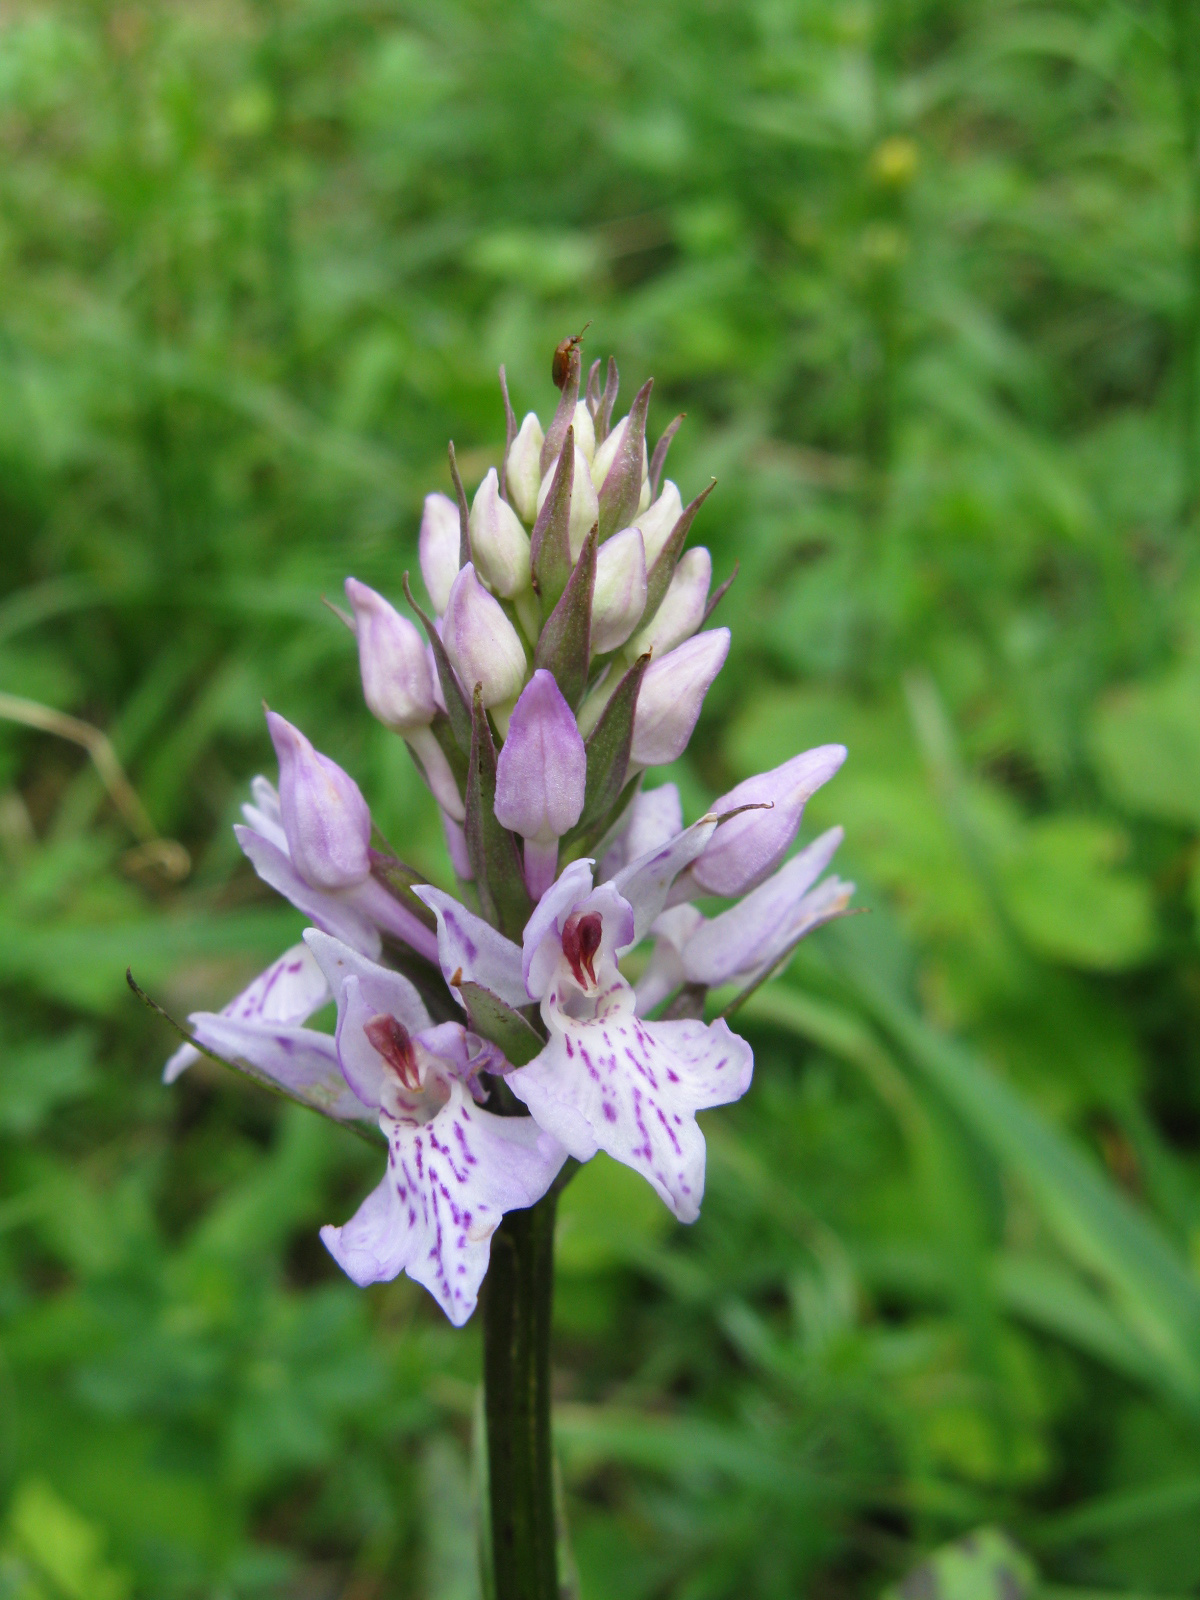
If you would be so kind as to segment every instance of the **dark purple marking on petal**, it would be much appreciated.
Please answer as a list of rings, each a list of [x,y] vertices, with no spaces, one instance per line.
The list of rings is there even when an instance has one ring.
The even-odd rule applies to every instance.
[[[606,1118],[610,1122],[616,1122],[618,1115],[617,1111],[613,1104],[608,1101],[603,1101],[603,1112]]]

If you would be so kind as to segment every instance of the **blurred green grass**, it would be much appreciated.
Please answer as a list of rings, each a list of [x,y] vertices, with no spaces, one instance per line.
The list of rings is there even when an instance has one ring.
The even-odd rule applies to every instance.
[[[872,914],[824,931],[744,1014],[759,1064],[748,1100],[708,1119],[710,1186],[701,1223],[682,1231],[621,1168],[594,1162],[563,1202],[555,1382],[574,1549],[587,1600],[878,1595],[910,1573],[902,1595],[1194,1594],[1200,1569],[1200,585],[1197,581],[1200,30],[1187,1],[683,0],[578,8],[553,0],[198,0],[192,5],[9,0],[0,17],[0,685],[108,732],[158,828],[194,854],[185,885],[128,865],[130,839],[79,749],[0,723],[0,1596],[34,1600],[472,1597],[468,1439],[479,1348],[405,1281],[360,1295],[339,1277],[314,1237],[372,1182],[371,1156],[341,1133],[199,1067],[168,1094],[157,1077],[172,1040],[124,989],[125,964],[179,1011],[222,999],[300,926],[245,870],[228,829],[250,776],[269,763],[264,696],[358,777],[385,832],[431,874],[445,870],[437,819],[397,743],[364,714],[345,634],[319,603],[350,571],[395,596],[451,435],[472,488],[504,438],[495,369],[504,360],[518,411],[550,405],[549,350],[591,316],[588,352],[618,354],[627,392],[655,373],[654,432],[686,410],[670,463],[686,498],[717,475],[698,535],[739,579],[723,605],[735,642],[680,780],[689,808],[805,744],[843,739],[852,757],[805,825],[846,824],[845,863]]]

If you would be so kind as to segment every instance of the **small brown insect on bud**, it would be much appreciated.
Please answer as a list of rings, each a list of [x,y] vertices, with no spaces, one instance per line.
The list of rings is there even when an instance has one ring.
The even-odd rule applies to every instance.
[[[591,324],[590,318],[579,333],[560,342],[554,352],[552,363],[552,379],[556,387],[561,391],[566,383],[570,372],[570,363],[572,351],[579,345],[587,329]]]

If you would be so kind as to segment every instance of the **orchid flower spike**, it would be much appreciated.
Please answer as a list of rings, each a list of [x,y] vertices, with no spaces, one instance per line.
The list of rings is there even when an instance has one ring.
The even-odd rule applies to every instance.
[[[170,1082],[206,1050],[341,1123],[376,1125],[386,1140],[386,1170],[352,1216],[320,1233],[334,1260],[360,1286],[406,1274],[426,1287],[456,1326],[471,1316],[503,1214],[538,1204],[572,1157],[584,1162],[601,1149],[641,1174],[682,1222],[697,1219],[705,1186],[705,1144],[696,1115],[745,1094],[754,1072],[750,1045],[704,1011],[714,989],[727,1012],[788,960],[799,939],[847,910],[854,886],[827,872],[842,835],[837,827],[795,848],[807,800],[841,768],[846,749],[826,744],[740,783],[686,827],[678,790],[651,771],[683,757],[731,642],[728,628],[704,629],[713,567],[706,548],[680,549],[710,491],[684,505],[674,482],[652,500],[646,438],[653,383],[644,381],[624,418],[609,426],[619,386],[615,362],[594,365],[582,400],[578,338],[563,341],[553,365],[560,398],[547,430],[531,411],[518,428],[504,382],[506,455],[484,474],[469,511],[439,493],[426,496],[419,538],[420,567],[434,613],[419,631],[373,588],[347,578],[365,704],[404,741],[439,807],[450,864],[470,907],[391,853],[355,780],[275,711],[268,714],[280,785],[256,777],[236,835],[256,872],[312,923],[304,937],[220,1010],[193,1013],[191,1038],[166,1064]],[[678,417],[659,438],[652,471],[657,484]],[[334,1035],[310,1025],[331,999],[338,1010]]]

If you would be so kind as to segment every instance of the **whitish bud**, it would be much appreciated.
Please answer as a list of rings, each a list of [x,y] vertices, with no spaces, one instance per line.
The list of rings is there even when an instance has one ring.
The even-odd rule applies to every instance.
[[[694,634],[703,621],[712,575],[711,554],[701,546],[686,552],[678,562],[665,596],[650,623],[635,636],[628,646],[627,654],[633,659],[650,649],[657,660]]]
[[[642,533],[645,547],[647,570],[651,570],[683,511],[679,490],[673,481],[667,480],[658,498],[643,511],[639,510],[636,525]]]
[[[535,518],[538,504],[538,492],[541,480],[540,457],[545,435],[536,413],[530,412],[525,417],[510,449],[507,467],[507,490],[512,504],[525,522],[531,524]]]
[[[573,419],[574,435],[577,446],[582,450],[590,465],[594,457],[596,446],[594,424],[590,411],[584,401],[579,401],[576,406]]]
[[[729,629],[721,628],[700,633],[646,668],[635,711],[631,758],[632,765],[643,767],[666,764],[679,758],[688,744],[708,689],[727,657],[730,640]]]
[[[576,444],[568,536],[572,562],[577,560],[588,532],[598,519],[599,509],[597,493],[589,473],[589,464],[582,450]],[[549,493],[557,466],[557,461],[549,470],[542,481],[537,498],[536,509],[539,513]]]
[[[469,700],[477,683],[482,686],[484,706],[491,707],[514,701],[523,686],[527,662],[520,638],[496,599],[479,582],[472,563],[466,563],[456,578],[447,604],[442,633],[446,650]]]
[[[419,537],[419,562],[426,589],[435,611],[440,614],[445,610],[451,587],[459,570],[461,528],[458,508],[448,497],[440,493],[426,495]]]
[[[599,547],[593,600],[591,630],[591,649],[594,654],[606,654],[625,642],[641,617],[647,598],[646,567],[642,535],[635,526],[616,534]]]
[[[497,471],[491,468],[476,492],[470,513],[469,524],[472,554],[478,575],[492,591],[509,599],[528,586],[530,581],[530,540],[517,515],[500,497]]]
[[[622,444],[629,425],[629,417],[625,416],[613,429],[596,449],[591,465],[591,474],[593,485],[598,491],[602,486]],[[644,484],[648,479],[649,467],[648,454],[643,440],[643,455],[642,478]]]
[[[364,698],[369,709],[383,723],[403,735],[431,723],[436,707],[425,641],[413,623],[396,611],[382,596],[350,576],[345,582],[345,591],[354,612]]]

